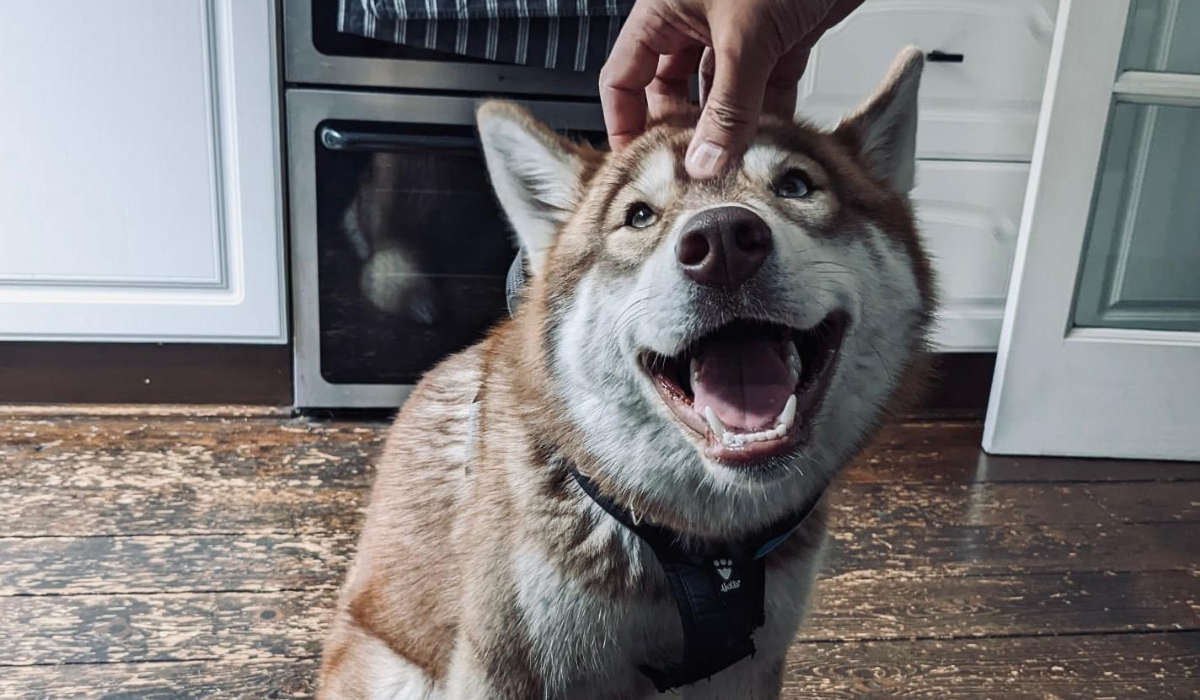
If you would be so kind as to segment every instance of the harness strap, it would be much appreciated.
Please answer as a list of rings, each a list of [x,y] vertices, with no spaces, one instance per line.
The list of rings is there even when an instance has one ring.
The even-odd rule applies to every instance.
[[[636,521],[628,510],[603,494],[589,478],[572,466],[571,473],[583,492],[612,517],[644,541],[651,548],[667,577],[682,625],[684,640],[682,661],[663,669],[644,666],[638,669],[662,692],[688,685],[712,676],[756,651],[752,638],[754,631],[764,623],[765,575],[765,556],[798,528],[816,508],[825,488],[809,504],[792,516],[743,541],[709,543],[699,549],[685,548],[681,534],[655,524]]]

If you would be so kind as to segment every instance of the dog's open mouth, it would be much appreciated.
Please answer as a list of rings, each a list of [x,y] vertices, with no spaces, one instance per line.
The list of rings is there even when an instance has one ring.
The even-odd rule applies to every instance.
[[[739,320],[724,326],[693,343],[688,349],[673,358],[646,352],[641,361],[665,404],[684,424],[706,439],[708,456],[722,462],[747,463],[789,451],[807,436],[810,422],[827,389],[848,321],[845,313],[835,312],[813,327],[803,330],[761,321]]]

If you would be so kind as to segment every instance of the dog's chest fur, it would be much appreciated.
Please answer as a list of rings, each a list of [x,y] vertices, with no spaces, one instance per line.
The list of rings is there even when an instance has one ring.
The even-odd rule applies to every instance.
[[[409,401],[385,449],[359,555],[340,607],[357,628],[382,641],[398,657],[413,664],[437,688],[444,682],[457,646],[469,645],[494,668],[503,669],[503,683],[537,697],[632,698],[654,695],[653,687],[637,669],[645,665],[665,667],[682,657],[682,633],[678,613],[663,574],[650,548],[577,490],[560,459],[542,454],[520,418],[529,406],[516,407],[510,380],[487,346],[502,341],[503,331],[487,343],[453,357],[427,376]],[[814,516],[768,560],[766,624],[754,637],[761,655],[781,656],[799,623],[817,566],[824,529],[823,518]],[[336,639],[327,645],[327,658],[337,649]],[[501,646],[488,641],[498,636],[508,640]]]

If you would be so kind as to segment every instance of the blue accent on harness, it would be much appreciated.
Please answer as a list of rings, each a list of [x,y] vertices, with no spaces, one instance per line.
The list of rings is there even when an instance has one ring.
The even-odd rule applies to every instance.
[[[762,545],[754,555],[754,559],[762,559],[785,541],[799,528],[803,521],[802,521],[786,532],[768,541]]]

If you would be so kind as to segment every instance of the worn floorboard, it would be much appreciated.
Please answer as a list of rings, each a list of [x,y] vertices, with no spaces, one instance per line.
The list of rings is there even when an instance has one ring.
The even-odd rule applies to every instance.
[[[1119,632],[1200,631],[1197,576],[1190,572],[1113,573],[897,580],[865,575],[832,577],[822,580],[814,609],[799,638],[808,641],[956,639],[1110,634]],[[316,656],[335,593],[331,587],[313,590],[161,594],[91,594],[0,597],[0,628],[7,632],[0,648],[0,666],[256,659]]]
[[[1200,697],[1200,633],[1161,633],[1041,638],[1000,638],[969,640],[898,642],[851,642],[826,645],[796,644],[789,657],[784,697],[790,700],[897,700],[901,699],[956,700],[1181,700]]]
[[[131,474],[137,467],[109,463],[93,469],[88,484],[78,475],[61,483],[29,484],[16,479],[0,493],[0,533],[7,537],[157,534],[187,534],[343,531],[354,531],[367,496],[368,474],[360,474],[355,481],[342,477],[333,484],[313,476],[275,475],[231,477],[215,473],[194,473],[180,479],[168,474],[144,478]],[[1172,483],[1146,482],[1131,490],[1126,484],[867,484],[848,482],[839,484],[830,499],[837,514],[853,519],[857,528],[969,526],[1109,526],[1122,523],[1179,523],[1200,521],[1200,482]]]
[[[0,538],[0,595],[62,595],[106,593],[178,593],[204,591],[306,589],[335,586],[353,552],[354,536],[348,532],[283,532],[271,533],[174,534],[84,537],[34,537]],[[843,516],[835,522],[824,572],[826,576],[865,575],[898,580],[935,577],[1196,570],[1200,523],[1177,523],[1088,527],[977,527],[951,526],[927,528],[897,527],[855,529]]]
[[[1195,673],[1200,660],[1200,633],[1160,633],[1062,638],[1016,638],[938,641],[842,642],[829,644],[797,643],[789,656],[784,695],[788,700],[886,700],[900,699],[973,700],[987,698],[1010,700],[1176,700],[1200,697],[1200,680]],[[310,698],[316,663],[310,656],[296,659],[97,664],[11,668],[0,674],[0,697],[49,697],[85,700],[99,697],[186,700],[205,698]]]
[[[75,418],[6,416],[0,424],[0,698],[309,698],[321,639],[340,578],[350,560],[376,453],[387,429],[384,423],[255,417],[190,419],[184,416]],[[830,492],[834,531],[814,610],[792,653],[785,698],[937,698],[945,700],[1092,698],[1200,698],[1200,465],[1174,463],[986,457],[979,452],[980,427],[972,422],[890,425]]]
[[[56,700],[200,700],[264,700],[305,699],[313,697],[317,660],[304,658],[263,661],[216,662],[205,660],[182,662],[115,664],[94,664],[12,668],[0,670],[0,698],[52,698]]]
[[[41,537],[0,539],[0,595],[66,595],[106,593],[169,593],[238,590],[303,590],[336,586],[351,553],[354,539],[350,533],[286,533],[282,534],[154,535],[83,537]]]

